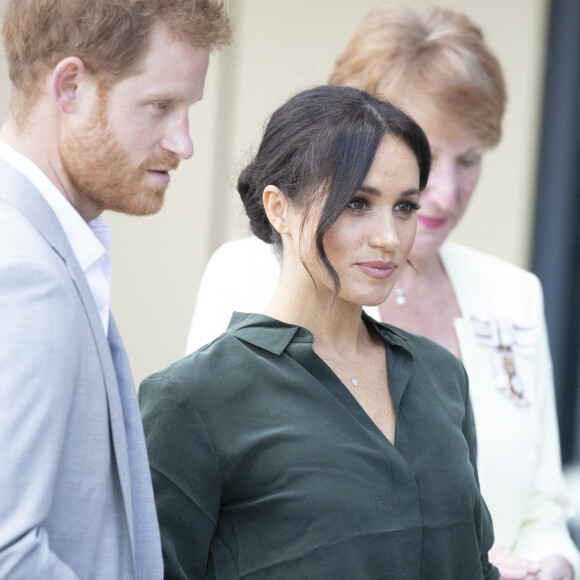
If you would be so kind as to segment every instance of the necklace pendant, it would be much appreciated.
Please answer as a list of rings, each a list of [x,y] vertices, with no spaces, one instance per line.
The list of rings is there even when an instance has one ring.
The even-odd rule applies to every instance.
[[[358,386],[358,380],[356,378],[352,378],[351,381],[354,387]]]

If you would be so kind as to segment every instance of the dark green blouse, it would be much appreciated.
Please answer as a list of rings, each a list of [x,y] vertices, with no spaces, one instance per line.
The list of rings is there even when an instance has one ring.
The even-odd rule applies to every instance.
[[[161,530],[166,579],[381,580],[470,580],[499,578],[499,573],[486,559],[493,540],[491,519],[480,494],[476,471],[474,426],[468,394],[467,376],[460,362],[443,348],[426,339],[362,317],[385,341],[390,391],[397,417],[395,446],[388,441],[333,372],[313,351],[311,332],[262,315],[235,313],[227,332],[212,343],[142,382],[139,392]]]

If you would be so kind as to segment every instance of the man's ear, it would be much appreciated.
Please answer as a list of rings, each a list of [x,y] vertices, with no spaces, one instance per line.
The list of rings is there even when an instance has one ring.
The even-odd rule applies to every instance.
[[[286,197],[280,189],[273,185],[269,185],[264,189],[263,196],[263,203],[268,219],[276,231],[280,234],[288,233],[289,229],[288,220],[288,201]]]
[[[53,97],[63,113],[74,113],[78,106],[79,92],[79,86],[83,80],[87,79],[89,74],[82,60],[77,57],[67,57],[59,62],[54,69],[52,77],[52,89]]]

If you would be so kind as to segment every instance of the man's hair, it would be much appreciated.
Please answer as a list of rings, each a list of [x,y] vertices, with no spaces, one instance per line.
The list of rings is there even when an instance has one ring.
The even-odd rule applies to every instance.
[[[113,83],[132,74],[147,52],[152,30],[160,21],[179,37],[209,51],[229,43],[231,34],[229,22],[221,0],[8,0],[3,25],[4,43],[12,84],[29,105],[36,101],[42,76],[64,58],[74,56],[81,58],[89,72]]]
[[[337,61],[329,83],[353,86],[371,93],[380,95],[400,105],[407,97],[434,110],[441,116],[459,120],[479,138],[490,146],[497,144],[501,135],[501,120],[505,109],[506,93],[501,67],[497,59],[486,44],[481,30],[463,14],[435,7],[427,7],[420,12],[403,5],[388,3],[373,9],[365,16],[343,54]]]

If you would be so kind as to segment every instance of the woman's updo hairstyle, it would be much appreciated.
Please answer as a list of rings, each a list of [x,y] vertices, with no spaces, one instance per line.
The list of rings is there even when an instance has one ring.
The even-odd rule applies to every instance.
[[[369,170],[381,141],[388,136],[399,139],[406,143],[417,159],[420,175],[419,189],[423,190],[427,183],[431,159],[427,137],[417,123],[394,105],[377,99],[358,89],[342,86],[319,86],[297,94],[273,113],[267,125],[255,159],[241,172],[237,187],[254,234],[263,241],[281,247],[281,238],[267,218],[262,199],[263,191],[269,184],[278,187],[294,207],[305,209],[304,221],[308,218],[309,208],[319,208],[322,201],[322,211],[316,228],[315,241],[319,257],[339,290],[340,284],[336,273],[329,262],[323,247],[323,237],[359,190]]]

